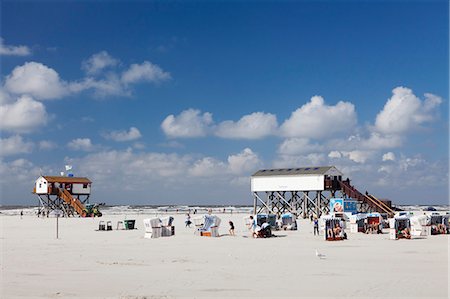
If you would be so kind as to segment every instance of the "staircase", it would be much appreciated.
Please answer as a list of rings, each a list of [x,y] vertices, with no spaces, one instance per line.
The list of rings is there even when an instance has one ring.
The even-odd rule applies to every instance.
[[[59,187],[58,196],[61,198],[69,205],[74,208],[75,211],[82,217],[86,217],[86,210],[84,206],[81,202],[81,201],[76,198],[72,197],[72,196],[68,190]]]
[[[355,188],[346,182],[339,181],[341,188],[342,192],[348,196],[348,197],[353,198],[369,206],[373,210],[380,213],[387,213],[389,218],[394,216],[394,211],[381,201],[374,196],[367,193],[363,194]]]

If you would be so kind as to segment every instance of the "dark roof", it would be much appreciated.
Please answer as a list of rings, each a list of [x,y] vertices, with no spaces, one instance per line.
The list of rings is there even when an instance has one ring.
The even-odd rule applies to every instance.
[[[336,168],[333,166],[325,166],[317,167],[312,166],[312,167],[291,168],[279,169],[263,169],[258,171],[251,176],[271,176],[284,175],[282,176],[291,175],[323,175],[328,172],[331,168]]]
[[[92,183],[88,178],[84,177],[74,177],[56,176],[42,176],[50,183],[81,183],[85,184]]]

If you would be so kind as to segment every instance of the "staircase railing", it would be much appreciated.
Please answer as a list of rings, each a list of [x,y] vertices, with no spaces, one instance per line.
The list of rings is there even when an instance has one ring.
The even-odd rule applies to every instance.
[[[67,189],[59,188],[59,196],[67,203],[74,208],[77,213],[82,217],[86,217],[86,213],[84,205],[76,198],[72,197],[72,196],[69,191],[65,190]]]
[[[344,193],[348,196],[352,198],[354,198],[367,204],[373,208],[375,208],[377,211],[387,213],[389,217],[393,217],[394,213],[393,211],[382,202],[375,197],[371,195],[367,194],[365,195],[363,194],[355,188],[351,186],[347,183],[340,181],[341,188]]]

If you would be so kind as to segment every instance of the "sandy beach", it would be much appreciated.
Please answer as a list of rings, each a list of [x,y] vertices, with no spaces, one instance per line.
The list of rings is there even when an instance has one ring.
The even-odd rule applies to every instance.
[[[313,235],[313,228],[309,220],[299,220],[299,231],[274,231],[278,237],[266,239],[251,239],[243,221],[244,214],[218,214],[222,221],[219,238],[198,237],[194,235],[194,228],[184,228],[184,214],[175,215],[176,236],[145,240],[143,218],[153,218],[155,214],[127,217],[136,220],[137,230],[115,230],[117,221],[124,220],[125,215],[106,215],[101,218],[59,218],[59,239],[56,239],[56,219],[25,215],[22,220],[19,216],[0,216],[2,234],[1,243],[1,298],[231,298],[310,298],[314,297],[395,298],[448,298],[448,235],[429,236],[425,239],[391,241],[387,233],[380,235],[350,234],[347,241],[327,242]],[[113,222],[114,231],[96,231],[100,220]],[[237,237],[228,236],[228,219],[235,222]],[[315,254],[316,249],[327,256],[320,260]]]

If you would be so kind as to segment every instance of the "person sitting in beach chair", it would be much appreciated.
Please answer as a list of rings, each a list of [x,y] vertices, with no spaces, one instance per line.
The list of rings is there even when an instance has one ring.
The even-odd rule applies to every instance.
[[[265,222],[260,227],[258,226],[253,234],[253,237],[256,238],[267,238],[272,236],[271,229],[269,223]]]

